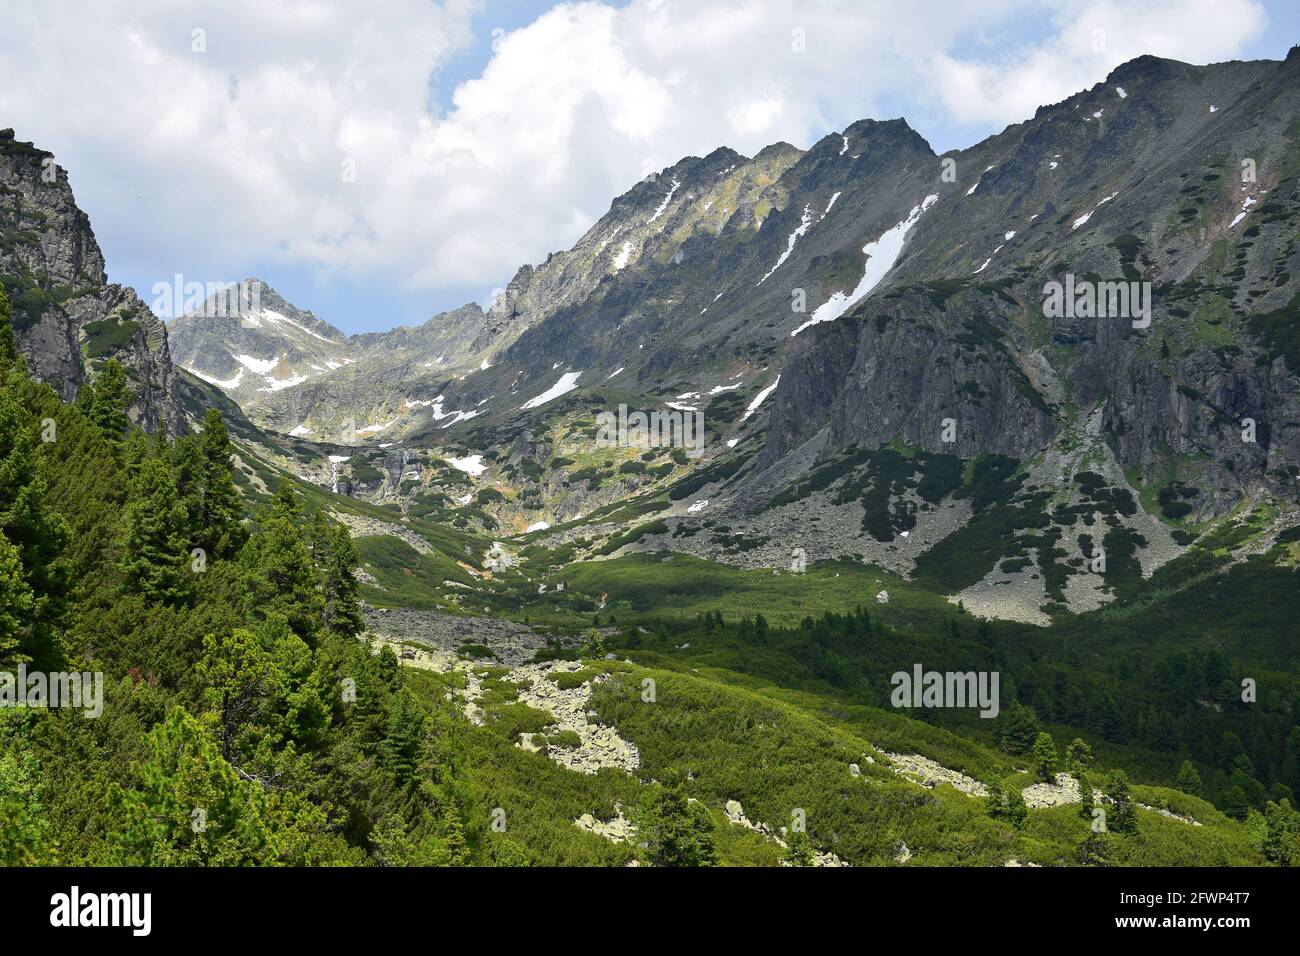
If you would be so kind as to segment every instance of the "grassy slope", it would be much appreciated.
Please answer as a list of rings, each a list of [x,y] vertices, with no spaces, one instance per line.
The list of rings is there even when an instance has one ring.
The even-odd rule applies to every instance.
[[[647,781],[690,772],[688,791],[712,811],[717,825],[720,862],[731,865],[774,865],[780,849],[757,835],[726,823],[720,810],[727,799],[740,800],[749,819],[780,827],[796,808],[804,811],[812,843],[858,865],[891,865],[898,840],[908,844],[915,865],[999,865],[1011,858],[1045,864],[1073,863],[1089,828],[1075,806],[1033,811],[1022,831],[987,816],[983,802],[944,786],[929,791],[904,781],[880,765],[884,758],[871,745],[913,747],[939,759],[959,755],[968,768],[988,778],[1010,776],[1006,757],[912,720],[867,708],[846,709],[807,693],[792,694],[732,673],[591,661],[615,676],[596,690],[591,708],[640,749],[640,779]],[[475,842],[496,839],[487,822],[496,807],[505,810],[509,837],[524,846],[535,864],[619,864],[631,858],[631,849],[579,830],[571,821],[584,812],[608,819],[619,802],[629,814],[642,785],[637,779],[609,770],[585,777],[512,745],[520,729],[534,729],[539,716],[520,718],[518,706],[499,701],[487,704],[488,724],[482,728],[456,723],[466,754],[461,784],[470,800]],[[1113,861],[1149,865],[1258,864],[1261,860],[1246,829],[1195,798],[1156,788],[1138,788],[1139,799],[1193,812],[1205,825],[1196,827],[1139,810],[1140,832],[1132,837],[1111,835]],[[424,690],[440,697],[456,676],[419,674]],[[656,702],[643,703],[641,691],[646,677],[656,681]],[[859,763],[863,775],[852,776],[849,763]]]

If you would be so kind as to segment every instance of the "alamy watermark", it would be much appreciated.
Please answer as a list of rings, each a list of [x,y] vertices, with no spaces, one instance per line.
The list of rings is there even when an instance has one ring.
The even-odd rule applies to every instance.
[[[920,663],[914,665],[912,672],[900,671],[893,674],[890,681],[894,687],[890,703],[895,707],[935,708],[948,707],[958,708],[979,707],[981,718],[996,718],[1000,709],[1000,672],[953,672],[924,671]]]
[[[104,676],[102,672],[56,672],[48,674],[38,671],[28,671],[25,664],[19,664],[17,674],[0,670],[0,707],[18,707],[77,708],[82,710],[85,718],[97,718],[103,713],[103,690]]]
[[[197,312],[206,317],[256,317],[261,310],[260,297],[262,286],[258,283],[185,280],[183,274],[177,273],[170,282],[161,281],[153,284],[151,308],[155,314],[173,318]]]
[[[1072,273],[1067,273],[1064,282],[1050,281],[1043,286],[1043,315],[1049,318],[1114,318],[1131,319],[1133,328],[1145,329],[1152,323],[1152,298],[1151,283],[1147,281],[1114,281],[1094,282],[1087,280],[1077,280]]]
[[[68,893],[56,893],[50,897],[51,910],[49,921],[51,926],[57,928],[95,927],[129,927],[135,937],[150,936],[151,924],[152,895],[148,892],[98,893],[81,891],[79,885],[72,885]]]
[[[605,410],[597,415],[598,428],[596,440],[597,447],[623,447],[628,448],[679,447],[685,450],[688,457],[695,458],[703,454],[705,439],[704,414],[699,410],[639,411],[629,413],[626,404],[619,404],[617,414]]]

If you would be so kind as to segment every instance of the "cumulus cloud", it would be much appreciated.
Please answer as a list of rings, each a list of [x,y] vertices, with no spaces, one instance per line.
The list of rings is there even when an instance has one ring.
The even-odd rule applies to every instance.
[[[1102,78],[1116,64],[1146,51],[1201,62],[1232,57],[1265,26],[1257,0],[1152,0],[1142,3],[1006,0],[945,4],[860,3],[855,0],[637,0],[617,8],[594,2],[561,4],[498,38],[482,74],[458,86],[443,109],[431,95],[442,69],[492,27],[492,9],[472,0],[370,0],[366,5],[318,0],[140,3],[136,0],[9,0],[0,45],[0,122],[57,153],[116,268],[168,278],[181,262],[224,279],[293,267],[404,290],[502,286],[519,265],[571,244],[629,186],[648,172],[726,144],[748,154],[780,139],[804,146],[862,116],[890,116],[903,109],[922,132],[999,128]],[[1030,20],[1042,29],[1011,44],[978,42],[992,29]]]
[[[1099,81],[1113,68],[1144,53],[1201,64],[1233,57],[1263,30],[1267,22],[1262,7],[1254,0],[1151,0],[1142,4],[1076,0],[1062,4],[1049,16],[1053,28],[1043,41],[1012,59],[993,62],[957,57],[938,49],[923,61],[922,72],[950,115],[966,123],[1008,124],[1030,116],[1038,106],[1057,102]]]

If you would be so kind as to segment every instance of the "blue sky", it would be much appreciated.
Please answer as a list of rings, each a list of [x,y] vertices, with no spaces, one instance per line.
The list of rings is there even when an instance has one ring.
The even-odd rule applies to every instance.
[[[7,0],[8,23],[0,41],[0,123],[55,153],[97,232],[112,280],[132,285],[150,302],[157,282],[265,279],[290,300],[350,333],[416,323],[468,301],[483,302],[521,266],[571,245],[617,196],[648,172],[726,144],[749,155],[777,139],[803,146],[860,118],[904,116],[939,151],[968,145],[1104,77],[1117,64],[1147,51],[1199,63],[1238,58],[1282,58],[1300,35],[1300,6],[1288,0],[973,0],[945,4],[828,0],[626,0],[618,4],[404,0],[299,4],[236,0],[216,6],[195,0],[104,0],[90,8],[67,0]]]

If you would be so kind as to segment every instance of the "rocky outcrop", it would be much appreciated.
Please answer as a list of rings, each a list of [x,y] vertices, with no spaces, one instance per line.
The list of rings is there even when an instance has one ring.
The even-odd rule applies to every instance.
[[[987,796],[988,790],[984,784],[957,771],[944,767],[935,761],[917,754],[903,754],[886,752],[890,762],[888,768],[926,788],[932,788],[941,784],[946,784],[961,792],[973,797]]]
[[[587,709],[594,686],[610,679],[610,674],[602,673],[574,687],[562,689],[553,679],[554,675],[575,672],[583,668],[578,662],[557,662],[549,664],[529,664],[511,670],[512,679],[525,681],[528,685],[519,691],[518,701],[552,715],[556,723],[543,732],[547,739],[546,756],[563,766],[583,774],[594,774],[603,768],[614,768],[630,774],[641,765],[636,745],[620,737],[614,728],[593,721],[594,713]],[[578,742],[573,745],[549,743],[551,736],[565,732],[575,734]],[[516,744],[525,749],[539,749],[533,741],[520,739]]]
[[[724,813],[729,823],[758,833],[770,841],[784,848],[788,847],[787,839],[788,835],[787,828],[781,826],[779,833],[767,824],[749,820],[740,802],[730,798],[724,805]],[[846,867],[850,865],[830,851],[820,851],[814,850],[811,865],[817,867]]]
[[[331,517],[348,527],[353,537],[387,535],[399,538],[420,554],[433,554],[435,549],[421,536],[403,525],[391,522],[384,522],[380,520],[342,511],[331,511]]]
[[[165,328],[134,290],[107,282],[104,260],[86,214],[77,207],[67,174],[51,153],[15,139],[14,130],[0,130],[0,277],[11,301],[16,339],[32,376],[51,385],[65,400],[71,400],[108,358],[116,358],[125,368],[133,398],[128,413],[132,421],[151,431],[164,421],[173,434],[183,429],[183,416]]]
[[[502,619],[456,615],[434,610],[407,608],[367,609],[366,624],[368,631],[396,643],[412,643],[426,646],[439,654],[442,659],[454,658],[463,645],[472,644],[486,646],[500,662],[508,666],[518,666],[532,659],[537,651],[547,646],[546,638],[526,625]]]
[[[633,823],[624,816],[621,806],[615,803],[615,815],[607,821],[599,820],[589,813],[584,813],[574,820],[575,826],[614,842],[634,843],[636,839],[636,829]]]

